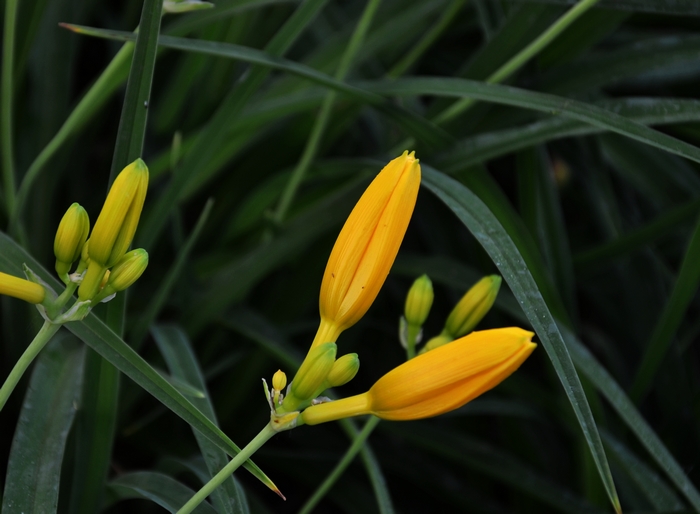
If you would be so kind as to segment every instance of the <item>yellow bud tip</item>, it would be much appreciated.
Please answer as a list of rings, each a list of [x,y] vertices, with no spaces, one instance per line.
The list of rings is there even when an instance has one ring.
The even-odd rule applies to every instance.
[[[348,217],[337,239],[329,258],[322,282],[319,303],[321,318],[334,325],[338,333],[356,323],[365,313],[373,302],[384,282],[394,261],[407,228],[415,205],[421,178],[421,170],[413,152],[409,155],[406,150],[402,155],[388,163],[367,188]],[[314,340],[313,345],[326,342],[319,333]]]
[[[39,304],[44,300],[46,292],[42,286],[31,281],[0,272],[0,294],[14,297],[33,304]]]
[[[279,392],[283,390],[286,386],[287,382],[287,378],[285,373],[279,370],[273,375],[272,381],[272,385],[274,390]]]

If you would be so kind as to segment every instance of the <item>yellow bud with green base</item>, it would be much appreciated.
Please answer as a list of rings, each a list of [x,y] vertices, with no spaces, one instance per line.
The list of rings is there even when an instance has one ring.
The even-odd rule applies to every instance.
[[[46,294],[45,288],[34,282],[7,274],[0,272],[0,294],[17,298],[32,304],[39,304],[44,301]]]
[[[106,286],[117,292],[127,289],[137,281],[145,271],[149,261],[148,253],[143,249],[135,249],[123,255],[111,270]]]
[[[327,377],[327,381],[328,387],[339,387],[351,381],[356,375],[359,369],[360,364],[358,355],[355,353],[351,353],[342,356],[335,361]]]
[[[408,324],[418,327],[422,326],[427,318],[433,303],[434,295],[432,283],[427,275],[423,275],[415,280],[408,292],[405,304],[404,316]]]
[[[296,374],[291,384],[288,396],[284,399],[282,407],[287,412],[298,410],[305,404],[309,402],[318,394],[326,382],[328,376],[335,362],[337,347],[334,343],[324,343],[311,349],[304,360]]]
[[[502,280],[500,276],[496,275],[492,275],[483,278],[470,288],[454,308],[448,317],[444,328],[444,332],[450,335],[455,339],[471,332],[492,307],[498,294]]]
[[[88,253],[89,260],[87,272],[79,288],[79,299],[84,300],[93,299],[98,292],[101,280],[106,270],[115,264],[127,251],[133,239],[139,220],[147,192],[149,175],[147,166],[141,159],[137,159],[122,170],[115,180],[110,190],[91,234]]]
[[[69,272],[72,265],[80,256],[84,243],[86,242],[90,227],[89,217],[84,208],[77,203],[73,203],[66,212],[59,223],[54,242],[54,253],[56,258],[55,269],[59,276],[63,278]]]

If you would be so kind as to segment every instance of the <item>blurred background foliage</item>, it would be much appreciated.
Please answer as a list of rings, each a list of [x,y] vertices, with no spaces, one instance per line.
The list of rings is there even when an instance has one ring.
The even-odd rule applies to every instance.
[[[221,430],[241,447],[267,422],[268,410],[259,381],[280,368],[291,375],[308,347],[318,323],[318,291],[326,259],[344,219],[372,176],[405,148],[414,149],[423,166],[451,176],[481,199],[511,238],[538,285],[520,293],[545,300],[570,345],[624,512],[699,512],[700,390],[698,366],[700,251],[698,150],[674,144],[662,134],[700,145],[700,8],[695,0],[604,0],[579,14],[560,35],[503,80],[518,88],[550,94],[549,102],[513,90],[493,89],[493,98],[445,115],[461,96],[477,95],[468,81],[442,84],[410,81],[407,77],[444,77],[485,81],[565,14],[575,1],[476,0],[370,1],[218,0],[214,9],[163,17],[160,33],[201,42],[182,49],[160,46],[155,67],[142,155],[151,170],[151,183],[136,243],[151,254],[150,267],[128,296],[123,339],[208,417],[215,413]],[[399,512],[550,513],[612,512],[605,488],[563,387],[542,345],[516,374],[492,392],[449,415],[421,422],[380,422],[362,453],[319,501],[313,512]],[[130,379],[105,372],[101,358],[65,330],[47,348],[0,415],[0,481],[5,481],[2,513],[17,513],[17,497],[33,512],[174,512],[206,476],[202,444],[188,425]],[[15,55],[11,78],[12,140],[3,132],[4,169],[9,157],[20,192],[29,169],[35,176],[18,211],[4,171],[0,224],[19,245],[2,238],[3,272],[27,259],[20,246],[45,268],[52,268],[53,234],[66,207],[76,200],[96,219],[109,179],[119,124],[131,56],[120,40],[89,37],[58,27],[61,22],[132,32],[141,20],[143,2],[5,1],[4,56]],[[397,261],[373,308],[339,340],[342,353],[359,352],[362,365],[357,378],[334,393],[343,396],[361,392],[405,358],[396,333],[406,292],[414,277],[427,272],[436,286],[436,301],[425,327],[426,339],[438,333],[452,306],[479,277],[504,270],[478,242],[493,235],[468,230],[450,206],[424,187]],[[288,497],[285,503],[243,469],[205,512],[298,512],[340,459],[365,420],[305,428],[278,435],[252,459]],[[18,300],[2,298],[0,377],[5,377],[41,323],[36,311]],[[496,304],[479,328],[530,324],[506,283]],[[634,139],[625,119],[658,129]],[[331,77],[359,88],[355,93],[328,88]],[[249,49],[264,50],[267,66],[255,61]],[[458,188],[442,181],[444,189],[469,204]],[[92,87],[89,103],[78,104]],[[437,188],[444,174],[429,181]]]

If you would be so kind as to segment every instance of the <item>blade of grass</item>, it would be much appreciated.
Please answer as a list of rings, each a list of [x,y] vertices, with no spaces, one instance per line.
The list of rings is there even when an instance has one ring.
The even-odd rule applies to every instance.
[[[39,356],[34,367],[15,432],[9,459],[2,506],[2,512],[22,512],[26,514],[45,514],[56,513],[62,465],[66,441],[76,413],[81,388],[84,348],[67,332],[61,331]]]
[[[609,498],[616,512],[620,512],[620,504],[601,440],[587,400],[563,338],[528,268],[510,237],[484,204],[464,186],[428,166],[424,166],[424,184],[455,213],[489,254],[520,303],[530,322],[537,333],[555,369],[575,413]]]
[[[669,299],[665,304],[661,317],[657,323],[646,347],[636,375],[630,390],[630,396],[635,402],[640,403],[646,395],[659,368],[662,364],[666,353],[683,320],[684,316],[700,285],[700,239],[700,220],[698,220],[689,242]]]
[[[206,393],[203,398],[192,398],[192,403],[217,426],[218,424],[214,409],[209,398],[204,377],[197,363],[197,358],[185,333],[176,325],[157,325],[152,328],[152,334],[173,376]],[[246,503],[245,496],[240,494],[231,475],[212,495],[212,500],[219,514],[243,514],[243,507]],[[228,459],[225,453],[195,429],[194,434],[201,452],[205,460],[209,474],[204,484],[228,464]],[[185,503],[189,498],[185,498],[181,505]]]
[[[14,211],[15,198],[16,192],[14,162],[14,156],[13,107],[14,103],[13,92],[15,80],[14,75],[15,31],[17,20],[18,0],[6,0],[5,5],[2,59],[2,72],[0,98],[0,147],[2,155],[2,171],[4,194],[4,206],[8,214]]]

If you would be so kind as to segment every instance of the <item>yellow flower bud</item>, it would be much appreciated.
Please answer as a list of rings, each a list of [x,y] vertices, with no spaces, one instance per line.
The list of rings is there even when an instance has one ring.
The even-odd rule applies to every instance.
[[[462,298],[454,308],[448,317],[445,326],[444,331],[455,339],[468,333],[474,329],[479,322],[489,311],[496,299],[502,280],[500,276],[496,275],[492,275],[483,278],[473,286],[469,290]]]
[[[427,318],[433,303],[434,295],[432,283],[427,275],[423,275],[415,280],[410,289],[407,296],[405,306],[405,318],[408,324],[421,327]]]
[[[333,343],[324,343],[310,350],[310,351],[302,363],[291,384],[288,396],[284,400],[283,405],[284,411],[289,411],[298,410],[299,406],[305,402],[310,400],[320,393],[319,389],[323,386],[332,368],[335,361],[337,346]]]
[[[537,346],[531,340],[533,333],[516,327],[473,332],[460,339],[414,358],[392,370],[377,381],[368,392],[347,398],[309,407],[301,413],[304,424],[312,425],[358,415],[373,414],[383,419],[396,420],[411,420],[436,416],[455,409],[494,387],[515,371]]]
[[[108,276],[107,286],[116,292],[124,290],[133,285],[143,273],[148,265],[149,257],[147,252],[143,249],[135,249],[125,254],[112,269]]]
[[[418,162],[413,153],[404,152],[401,156],[391,161],[376,177],[368,187],[350,214],[337,239],[328,261],[322,282],[319,302],[321,323],[311,347],[328,342],[335,342],[342,331],[356,323],[366,312],[375,299],[391,268],[411,217],[419,188],[421,174]]]
[[[272,381],[272,385],[274,390],[278,392],[282,390],[286,387],[287,381],[286,374],[279,369],[273,376]]]
[[[88,236],[90,225],[88,215],[84,208],[77,203],[73,203],[66,212],[60,222],[56,234],[54,244],[54,252],[56,259],[55,268],[59,276],[64,276],[69,272],[72,265],[80,256],[84,244]]]
[[[351,381],[356,375],[359,369],[360,364],[358,356],[355,352],[351,354],[346,354],[335,361],[328,375],[327,380],[329,387],[339,387]]]
[[[127,251],[135,234],[148,187],[148,169],[142,159],[138,159],[122,170],[115,180],[108,194],[102,209],[91,234],[88,254],[89,258],[88,268],[79,289],[79,299],[84,300],[93,298],[98,292],[100,283],[106,269],[114,265]]]
[[[39,304],[44,300],[46,292],[44,288],[40,285],[25,279],[20,278],[0,272],[0,294],[14,297],[33,304]]]

